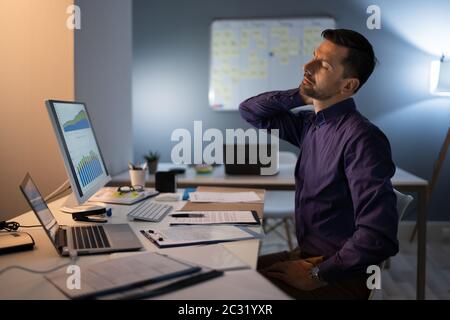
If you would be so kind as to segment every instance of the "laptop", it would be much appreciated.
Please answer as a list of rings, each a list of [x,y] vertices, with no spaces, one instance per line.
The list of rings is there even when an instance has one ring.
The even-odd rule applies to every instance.
[[[250,144],[246,143],[245,145],[233,144],[223,144],[224,166],[225,170],[225,174],[230,175],[261,175],[261,169],[271,167],[272,163],[264,164],[261,163],[259,152],[260,144]],[[240,152],[244,151],[244,163],[238,163],[238,151]],[[227,163],[227,153],[233,153],[233,160],[231,163]],[[266,147],[267,156],[270,157],[271,155],[271,144],[267,144]],[[278,161],[274,164],[275,166],[275,174],[279,172]],[[252,160],[251,154],[255,157],[254,161],[250,161]]]
[[[27,173],[20,186],[22,192],[59,254],[63,256],[71,256],[73,251],[80,255],[136,250],[141,249],[142,245],[128,224],[87,225],[85,226],[60,226],[46,204],[29,173]]]

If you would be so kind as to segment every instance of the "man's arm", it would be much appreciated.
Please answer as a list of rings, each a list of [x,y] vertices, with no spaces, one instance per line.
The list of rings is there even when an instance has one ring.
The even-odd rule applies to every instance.
[[[391,182],[391,178],[395,171],[395,166],[392,161],[389,142],[382,132],[376,128],[371,128],[360,135],[354,138],[347,148],[344,157],[344,165],[354,208],[356,230],[353,235],[336,254],[319,265],[319,276],[329,283],[349,275],[354,271],[365,272],[368,265],[379,264],[389,257],[395,255],[398,251],[397,231],[398,227],[398,213],[396,207],[396,197]]]
[[[302,131],[304,126],[304,116],[300,114],[295,115],[289,110],[304,105],[306,98],[301,98],[298,88],[285,91],[281,91],[267,92],[248,99],[240,104],[239,109],[241,116],[254,127],[262,129],[279,129],[279,137],[295,145],[299,146],[301,142]]]

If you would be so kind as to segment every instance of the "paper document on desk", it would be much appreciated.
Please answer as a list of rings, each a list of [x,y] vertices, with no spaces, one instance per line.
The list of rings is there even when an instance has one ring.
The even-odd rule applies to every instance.
[[[209,226],[182,226],[157,229],[151,229],[141,230],[141,233],[160,248],[164,248],[182,246],[202,244],[214,243],[252,239],[258,238],[262,238],[262,234],[253,231],[248,228],[235,226]]]
[[[171,216],[170,225],[203,225],[226,224],[241,224],[256,225],[260,224],[260,222],[256,211],[184,211],[178,211]],[[174,217],[177,215],[185,215],[188,217]]]
[[[191,202],[217,202],[221,203],[252,202],[257,202],[261,200],[259,196],[255,192],[250,192],[193,192],[189,193],[189,198]]]
[[[143,191],[122,192],[118,192],[116,187],[104,187],[101,189],[88,200],[91,202],[100,202],[116,204],[125,204],[130,205],[147,198],[153,196],[158,195],[156,194],[160,193],[151,188],[147,188]]]
[[[80,288],[71,288],[67,285],[68,275],[65,269],[52,273],[45,277],[69,298],[78,299],[98,298],[107,295],[132,289],[140,286],[147,285],[195,273],[201,271],[201,267],[178,261],[174,259],[157,253],[142,253],[109,260],[81,267]]]
[[[182,261],[186,261],[192,263],[205,267],[218,270],[226,271],[242,269],[248,269],[251,267],[246,263],[244,262],[221,244],[211,244],[209,245],[197,246],[191,250],[187,250],[183,247],[169,248],[165,249],[165,253]]]

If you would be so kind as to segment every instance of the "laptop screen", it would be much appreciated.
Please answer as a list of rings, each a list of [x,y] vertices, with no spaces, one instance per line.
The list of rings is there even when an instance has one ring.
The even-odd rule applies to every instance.
[[[38,219],[45,229],[51,240],[55,245],[56,241],[56,233],[59,228],[59,226],[56,220],[43,199],[40,193],[28,172],[20,186],[21,190],[28,202],[30,206],[37,216]]]

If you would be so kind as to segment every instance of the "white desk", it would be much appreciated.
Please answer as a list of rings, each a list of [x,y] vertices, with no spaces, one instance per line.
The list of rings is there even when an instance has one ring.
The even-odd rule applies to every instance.
[[[267,190],[295,190],[294,170],[294,166],[290,165],[280,165],[280,169],[278,174],[273,176],[254,176],[250,175],[232,176],[224,174],[224,166],[215,167],[213,172],[209,174],[196,174],[194,168],[189,167],[184,174],[178,175],[178,187],[182,188],[194,186],[218,186],[254,188],[263,188]],[[427,214],[427,198],[428,182],[425,180],[397,167],[396,172],[392,179],[392,183],[395,188],[402,192],[413,192],[417,193],[418,200],[417,217],[418,236],[417,249],[418,256],[417,263],[417,269],[416,292],[417,299],[425,299],[426,267],[426,236]],[[130,185],[129,173],[126,171],[114,177],[110,185]],[[154,186],[154,175],[150,175],[147,181],[147,186]],[[162,163],[159,170],[163,170],[173,165],[166,163]]]
[[[190,287],[157,297],[159,299],[286,299],[290,298],[269,282],[256,271],[256,266],[260,241],[255,239],[243,241],[224,243],[223,245],[243,261],[247,263],[251,268],[242,270],[226,271],[225,275]],[[0,275],[0,299],[65,299],[66,297],[42,276],[15,269]],[[35,269],[47,269],[62,264],[67,263],[69,258],[64,258],[59,256],[42,228],[20,229],[33,235],[36,244],[34,250],[15,253],[0,256],[0,269],[13,265],[19,265]],[[167,218],[158,223],[142,222],[130,222],[130,225],[144,246],[143,250],[164,252],[164,249],[159,249],[155,246],[138,231],[143,228],[167,226]],[[72,221],[71,215],[61,213],[58,209],[66,199],[62,198],[50,204],[50,208],[55,215],[59,224],[74,225],[85,225],[85,223]],[[130,206],[112,206],[113,214],[108,223],[123,223],[127,221],[126,214],[131,208]],[[81,265],[102,261],[128,253],[115,253],[102,255],[83,256],[78,258],[77,264]],[[13,220],[25,225],[40,224],[34,214],[30,211]],[[195,250],[195,246],[184,247],[184,250]],[[183,202],[172,203],[176,207],[181,207]]]

